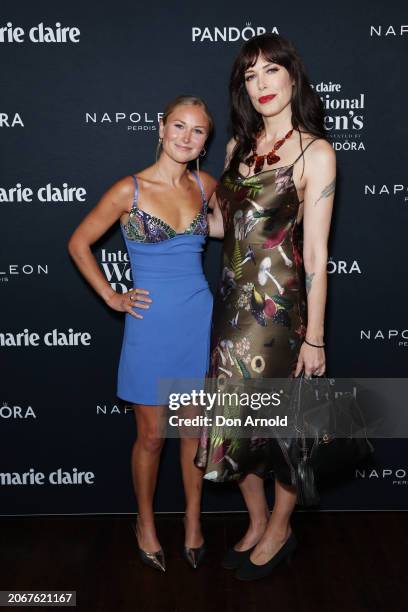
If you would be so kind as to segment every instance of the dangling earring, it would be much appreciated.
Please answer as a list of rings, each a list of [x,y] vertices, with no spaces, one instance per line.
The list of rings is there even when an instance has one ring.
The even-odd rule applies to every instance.
[[[159,156],[162,145],[163,140],[160,136],[158,142],[156,149],[156,163],[158,160]]]
[[[204,157],[206,154],[206,150],[207,149],[203,148],[199,155],[200,156],[196,158],[196,163],[197,171],[199,174],[199,157]]]

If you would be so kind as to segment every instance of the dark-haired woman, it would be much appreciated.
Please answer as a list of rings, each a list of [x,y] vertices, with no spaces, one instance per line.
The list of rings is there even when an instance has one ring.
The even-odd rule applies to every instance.
[[[202,269],[201,255],[207,235],[207,198],[212,195],[216,182],[209,174],[188,171],[188,163],[203,154],[205,144],[213,125],[208,109],[201,98],[182,96],[169,104],[160,123],[159,142],[161,153],[156,163],[132,176],[128,176],[115,183],[76,229],[69,242],[69,251],[82,274],[110,308],[120,312],[126,312],[125,329],[118,375],[118,396],[133,405],[137,424],[137,438],[132,451],[132,476],[138,504],[138,517],[135,529],[141,558],[146,564],[165,572],[165,558],[156,533],[152,506],[161,451],[164,442],[162,426],[165,412],[160,385],[160,379],[202,379],[207,373],[212,297]],[[205,552],[200,523],[200,508],[202,473],[193,463],[199,440],[184,436],[181,440],[181,462],[186,501],[185,526],[185,557],[192,567],[196,568]],[[119,220],[131,264],[134,288],[124,294],[116,293],[102,274],[91,251],[91,245]]]
[[[326,293],[327,246],[334,194],[336,169],[335,154],[324,134],[322,103],[309,84],[300,58],[291,44],[279,35],[266,34],[249,40],[242,48],[233,66],[230,87],[233,138],[227,146],[226,168],[212,201],[213,214],[210,218],[210,235],[224,238],[222,282],[214,305],[211,373],[221,382],[235,378],[282,378],[297,376],[304,370],[305,377],[325,373],[324,318]],[[286,483],[275,474],[275,504],[270,514],[264,491],[263,477],[275,470],[268,440],[244,438],[228,439],[218,431],[205,429],[202,436],[195,464],[205,469],[205,478],[216,482],[237,479],[249,513],[249,527],[242,539],[225,555],[223,567],[236,570],[236,577],[245,580],[260,578],[270,573],[276,564],[293,553],[297,543],[290,527],[290,518],[296,503],[296,491],[289,478]]]

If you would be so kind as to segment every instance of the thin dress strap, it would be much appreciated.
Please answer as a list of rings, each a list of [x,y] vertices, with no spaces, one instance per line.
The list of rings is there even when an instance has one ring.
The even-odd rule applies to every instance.
[[[202,197],[202,206],[204,209],[207,205],[206,195],[204,189],[202,182],[199,176],[196,172],[192,171],[192,173],[195,177],[200,188]]]
[[[133,181],[134,181],[135,189],[134,195],[132,208],[137,208],[138,199],[139,191],[139,187],[136,175],[132,175]]]
[[[292,165],[294,166],[301,157],[303,158],[303,164],[302,173],[300,178],[302,178],[304,171],[305,166],[304,153],[311,144],[317,140],[322,139],[319,137],[317,137],[312,140],[308,143],[304,149],[302,147],[302,139],[300,129],[299,131],[300,143],[301,151],[300,155],[296,158]]]

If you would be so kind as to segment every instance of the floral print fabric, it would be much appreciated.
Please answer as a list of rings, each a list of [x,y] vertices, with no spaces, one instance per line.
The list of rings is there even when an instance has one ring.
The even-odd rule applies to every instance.
[[[228,170],[224,173],[216,192],[223,216],[225,233],[221,280],[214,306],[210,377],[216,378],[220,386],[235,378],[287,378],[294,374],[301,344],[305,335],[307,318],[305,280],[302,256],[302,223],[297,223],[299,201],[293,179],[293,165],[260,172],[249,179]],[[219,481],[238,478],[249,471],[264,474],[274,468],[267,461],[269,440],[247,439],[226,440],[219,428],[208,428],[203,431],[195,464],[206,469],[206,478]]]

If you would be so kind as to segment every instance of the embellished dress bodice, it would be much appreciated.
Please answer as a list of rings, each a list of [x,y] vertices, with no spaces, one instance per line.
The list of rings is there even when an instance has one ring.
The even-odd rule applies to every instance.
[[[178,236],[197,235],[207,236],[208,232],[207,215],[207,203],[203,187],[196,174],[193,173],[200,187],[202,196],[202,205],[200,210],[183,233],[177,233],[174,228],[158,217],[152,215],[138,207],[138,200],[139,188],[136,176],[133,177],[135,188],[133,204],[129,214],[128,220],[122,227],[123,234],[126,240],[147,243],[157,243],[165,240],[172,239]]]

